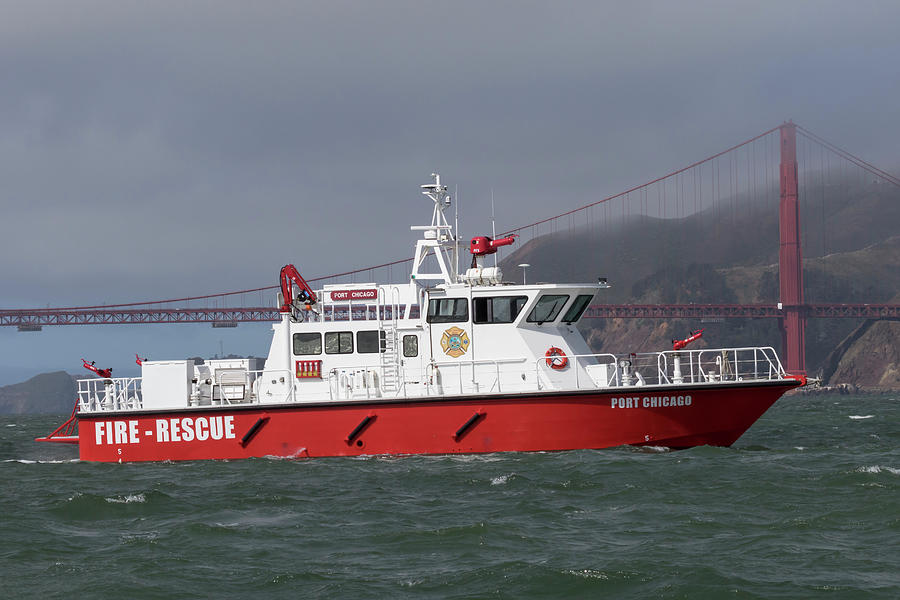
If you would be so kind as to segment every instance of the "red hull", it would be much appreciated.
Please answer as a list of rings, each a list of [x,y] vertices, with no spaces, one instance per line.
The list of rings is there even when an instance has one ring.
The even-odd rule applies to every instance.
[[[269,406],[236,406],[162,412],[121,413],[102,415],[79,415],[79,448],[81,460],[111,462],[248,458],[256,456],[306,457],[387,454],[447,454],[516,451],[544,451],[602,448],[632,444],[683,448],[703,445],[730,446],[784,393],[800,383],[789,380],[743,386],[628,388],[602,393],[592,392],[414,400]]]
[[[81,460],[111,462],[247,458],[264,456],[310,457],[394,454],[436,454],[593,449],[626,445],[656,445],[680,448],[702,445],[728,446],[734,442],[786,391],[800,384],[784,380],[737,387],[733,385],[671,388],[635,387],[606,392],[568,392],[484,397],[270,406],[211,407],[178,411],[79,415],[79,447]]]

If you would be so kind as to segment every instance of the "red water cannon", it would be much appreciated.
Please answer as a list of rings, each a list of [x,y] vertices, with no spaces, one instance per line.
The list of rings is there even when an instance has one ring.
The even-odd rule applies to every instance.
[[[281,269],[280,276],[280,281],[283,305],[279,308],[281,313],[289,313],[292,311],[293,299],[293,284],[297,285],[299,289],[297,298],[306,304],[308,309],[317,302],[316,294],[303,278],[293,264],[288,264]]]
[[[681,350],[691,343],[702,337],[704,329],[701,329],[696,332],[692,331],[690,336],[684,339],[680,340],[672,340],[673,346],[673,350],[677,351]]]
[[[112,377],[111,368],[102,369],[95,366],[95,361],[88,362],[82,358],[83,363],[83,367],[95,373],[99,377],[107,379]]]
[[[135,357],[136,357],[136,361],[135,361],[137,365],[142,366],[143,362],[149,359],[145,357],[141,358],[136,352]]]
[[[494,240],[486,236],[480,236],[472,238],[470,244],[470,252],[476,256],[483,256],[496,253],[499,247],[510,245],[514,243],[517,233],[512,235]]]

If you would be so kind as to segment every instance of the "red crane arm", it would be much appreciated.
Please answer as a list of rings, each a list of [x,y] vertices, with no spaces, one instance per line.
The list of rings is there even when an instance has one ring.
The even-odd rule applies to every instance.
[[[280,308],[280,312],[291,312],[291,307],[293,303],[293,284],[295,283],[299,289],[298,298],[304,301],[308,304],[315,304],[317,300],[315,293],[292,264],[288,264],[281,269],[280,276],[280,283],[283,300],[283,304]]]

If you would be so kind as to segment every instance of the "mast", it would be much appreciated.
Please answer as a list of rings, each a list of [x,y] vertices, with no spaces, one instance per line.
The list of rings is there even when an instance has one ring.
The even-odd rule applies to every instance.
[[[456,282],[458,278],[456,256],[452,262],[448,260],[444,248],[445,244],[456,248],[456,238],[453,226],[449,224],[444,212],[452,203],[451,197],[447,191],[447,187],[441,184],[440,175],[432,172],[433,183],[421,185],[423,195],[428,197],[434,202],[431,224],[422,226],[410,226],[411,231],[423,231],[423,238],[417,241],[415,254],[410,278],[413,282],[418,279],[425,280],[439,280],[448,285]],[[431,273],[420,272],[421,267],[430,253],[434,253],[440,272]]]

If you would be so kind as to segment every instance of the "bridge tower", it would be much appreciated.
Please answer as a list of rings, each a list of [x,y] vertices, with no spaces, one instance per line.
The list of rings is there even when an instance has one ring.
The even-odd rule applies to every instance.
[[[798,168],[796,146],[796,125],[790,121],[780,126],[780,213],[779,226],[780,232],[779,265],[780,300],[783,312],[780,323],[785,361],[785,369],[790,373],[805,374],[805,336],[806,320],[803,289],[798,193]]]

